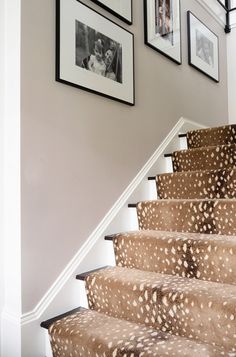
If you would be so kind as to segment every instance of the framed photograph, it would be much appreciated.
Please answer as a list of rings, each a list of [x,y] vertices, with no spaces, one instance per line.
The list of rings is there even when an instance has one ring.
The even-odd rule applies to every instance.
[[[134,105],[134,57],[133,34],[113,22],[77,0],[56,0],[56,80],[60,82],[92,92],[130,105]]]
[[[188,20],[188,46],[189,64],[215,81],[219,83],[219,43],[218,36],[215,34],[194,15],[190,12],[189,10],[187,14]]]
[[[114,15],[128,24],[131,25],[133,20],[132,15],[132,0],[91,0],[95,3],[99,5]]]
[[[176,63],[180,65],[182,60],[181,49],[181,35],[180,12],[180,0],[144,0],[144,8],[145,44],[162,54]]]

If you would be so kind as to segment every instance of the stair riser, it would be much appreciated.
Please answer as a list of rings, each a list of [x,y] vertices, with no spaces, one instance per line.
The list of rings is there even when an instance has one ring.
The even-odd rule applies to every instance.
[[[137,206],[137,211],[140,230],[147,230],[172,231],[178,232],[201,233],[215,234],[236,235],[236,200],[207,201],[196,201],[152,201],[140,202]]]
[[[236,170],[221,170],[223,171],[199,172],[193,172],[174,174],[164,174],[157,176],[156,181],[157,189],[157,193],[160,199],[222,199],[226,198],[231,199],[236,198]]]
[[[118,279],[99,277],[98,279],[95,274],[87,278],[86,283],[88,298],[90,308],[109,315],[115,317],[147,325],[162,331],[207,343],[218,344],[233,351],[236,351],[236,324],[235,320],[236,312],[236,296],[224,297],[225,291],[229,285],[224,290],[218,289],[218,294],[215,293],[216,285],[213,286],[214,291],[201,289],[200,294],[197,288],[199,281],[196,280],[193,285],[184,279],[182,287],[175,288],[174,280],[169,280],[168,276],[156,277],[154,282],[142,280],[142,271],[137,271],[139,276],[139,284],[135,281],[125,283]]]
[[[114,248],[117,266],[131,268],[184,277],[230,284],[236,284],[236,239],[231,241],[215,240],[210,240],[176,239],[164,239],[146,238],[140,239],[130,236],[126,236],[125,238],[119,237],[113,239]]]
[[[174,152],[172,157],[173,167],[174,172],[194,171],[207,170],[227,169],[231,169],[236,168],[236,145],[229,145],[231,146],[213,147],[209,147],[204,149],[186,150]]]
[[[187,139],[188,147],[191,148],[206,147],[210,145],[214,146],[215,145],[224,145],[236,143],[236,125],[231,125],[233,126],[227,126],[213,129],[194,131],[187,133]]]

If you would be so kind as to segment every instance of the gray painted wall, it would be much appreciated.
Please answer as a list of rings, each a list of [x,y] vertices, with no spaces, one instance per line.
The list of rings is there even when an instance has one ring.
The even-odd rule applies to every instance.
[[[182,26],[183,63],[180,67],[143,44],[143,1],[134,0],[134,26],[127,26],[90,2],[85,2],[135,33],[135,59],[136,105],[131,107],[55,82],[54,78],[55,48],[55,0],[22,0],[22,270],[23,312],[31,310],[38,302],[80,247],[177,121],[182,116],[212,126],[227,122],[227,82],[226,59],[226,39],[223,30],[195,0],[182,0]],[[189,66],[187,62],[186,12],[189,8],[220,37],[220,83],[217,84]]]

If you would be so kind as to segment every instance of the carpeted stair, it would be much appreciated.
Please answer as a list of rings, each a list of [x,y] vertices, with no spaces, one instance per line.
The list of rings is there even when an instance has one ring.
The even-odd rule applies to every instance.
[[[131,357],[170,356],[181,357],[185,356],[198,357],[218,357],[227,355],[225,348],[202,343],[159,331],[141,324],[137,324],[105,315],[96,311],[84,309],[59,320],[50,326],[49,330],[51,342],[53,348],[54,356],[110,356],[114,357],[123,356]]]
[[[236,126],[232,125],[218,128],[198,130],[187,133],[188,149],[172,153],[173,173],[156,175],[158,200],[140,202],[133,206],[137,209],[139,231],[115,234],[104,238],[113,242],[117,267],[108,267],[76,276],[85,282],[90,310],[82,309],[76,310],[43,323],[42,326],[48,328],[54,357],[122,357],[163,356],[212,357],[224,356],[236,357]]]
[[[187,233],[155,231],[150,229],[145,231],[140,231],[117,234],[112,236],[107,236],[106,239],[113,241],[117,267],[122,267],[133,268],[148,271],[190,278],[195,278],[208,281],[232,284],[236,285],[236,236],[230,236]]]
[[[236,198],[236,169],[221,169],[219,170],[194,171],[169,173],[158,175],[156,177],[157,192],[160,199],[208,199],[218,198],[216,199],[229,198]]]

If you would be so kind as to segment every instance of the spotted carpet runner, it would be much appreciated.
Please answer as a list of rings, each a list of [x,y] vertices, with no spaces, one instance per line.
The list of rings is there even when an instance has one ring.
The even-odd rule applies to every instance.
[[[54,357],[122,357],[172,356],[181,357],[218,357],[223,356],[236,357],[236,125],[187,132],[188,149],[176,152],[172,154],[173,173],[157,175],[156,179],[158,200],[138,202],[137,207],[139,231],[114,234],[108,238],[113,241],[116,263],[116,267],[107,267],[91,273],[86,276],[85,280],[89,309],[83,309],[58,320],[50,325],[49,334]]]

